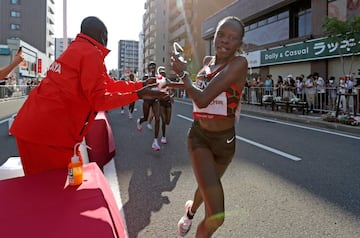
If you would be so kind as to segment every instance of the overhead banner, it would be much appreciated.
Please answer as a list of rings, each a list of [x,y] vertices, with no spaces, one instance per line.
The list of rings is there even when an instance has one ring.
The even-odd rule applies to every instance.
[[[327,58],[338,57],[341,55],[346,56],[354,54],[355,55],[360,54],[360,34],[356,34],[355,37],[349,39],[333,38],[321,38],[293,44],[265,50],[261,51],[261,65],[265,65],[285,63],[314,60]]]

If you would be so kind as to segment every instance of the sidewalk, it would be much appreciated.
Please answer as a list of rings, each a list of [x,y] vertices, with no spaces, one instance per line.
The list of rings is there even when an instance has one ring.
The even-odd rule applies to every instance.
[[[21,98],[5,98],[0,99],[0,120],[2,120],[10,117],[14,114],[16,114],[19,109],[20,109],[26,98],[25,97],[21,97]]]
[[[264,106],[255,105],[247,104],[242,104],[241,111],[243,113],[261,116],[266,117],[270,119],[279,119],[298,123],[307,124],[318,127],[336,130],[343,132],[351,133],[356,135],[360,135],[360,126],[352,126],[339,123],[331,122],[324,121],[321,117],[322,113],[313,113],[302,115],[302,112],[297,112],[287,113],[281,110],[277,111],[272,111],[270,107],[265,108]]]

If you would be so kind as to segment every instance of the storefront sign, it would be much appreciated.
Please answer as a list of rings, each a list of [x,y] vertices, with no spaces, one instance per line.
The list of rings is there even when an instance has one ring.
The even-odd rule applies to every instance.
[[[293,44],[261,51],[261,65],[265,65],[296,62],[304,61],[321,59],[326,58],[338,57],[341,55],[346,56],[354,54],[355,55],[360,54],[360,34],[358,34],[354,37],[349,39],[329,38],[321,38],[313,40]]]

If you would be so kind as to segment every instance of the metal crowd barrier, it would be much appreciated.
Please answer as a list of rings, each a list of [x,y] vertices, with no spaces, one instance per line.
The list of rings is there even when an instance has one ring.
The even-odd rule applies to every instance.
[[[295,88],[295,89],[278,88],[254,87],[245,87],[242,94],[242,102],[247,104],[260,105],[265,105],[267,104],[266,100],[270,98],[276,102],[279,102],[279,104],[287,102],[290,103],[307,103],[308,110],[310,111],[326,113],[329,112],[341,111],[355,115],[359,113],[360,97],[358,89],[353,89],[353,93],[339,93],[339,89],[336,87],[326,87],[321,91],[317,89],[313,96],[307,94],[305,90],[299,91]]]
[[[303,89],[301,93],[297,89],[273,88],[270,90],[265,87],[245,87],[242,94],[242,103],[257,105],[264,105],[264,98],[271,96],[273,100],[277,100],[281,102],[303,102],[308,104],[308,111],[323,112],[345,111],[355,115],[359,113],[360,97],[358,90],[355,88],[351,94],[348,93],[340,94],[338,88],[334,87],[326,87],[323,93],[320,93],[317,89],[312,101],[309,101],[309,95],[307,95]],[[27,96],[36,85],[0,85],[0,100],[5,99],[14,99]],[[177,89],[172,92],[175,97],[186,98],[187,96],[184,90]]]
[[[23,97],[29,94],[29,92],[36,86],[28,85],[0,85],[0,100],[3,99],[14,99],[18,98]]]

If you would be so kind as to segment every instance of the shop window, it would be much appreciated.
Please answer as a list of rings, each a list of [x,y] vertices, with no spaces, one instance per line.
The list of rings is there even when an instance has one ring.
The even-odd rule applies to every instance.
[[[312,14],[311,9],[307,9],[303,11],[300,11],[298,14],[298,20],[297,24],[298,30],[298,35],[296,36],[300,37],[302,36],[309,35],[311,32],[311,20]]]

